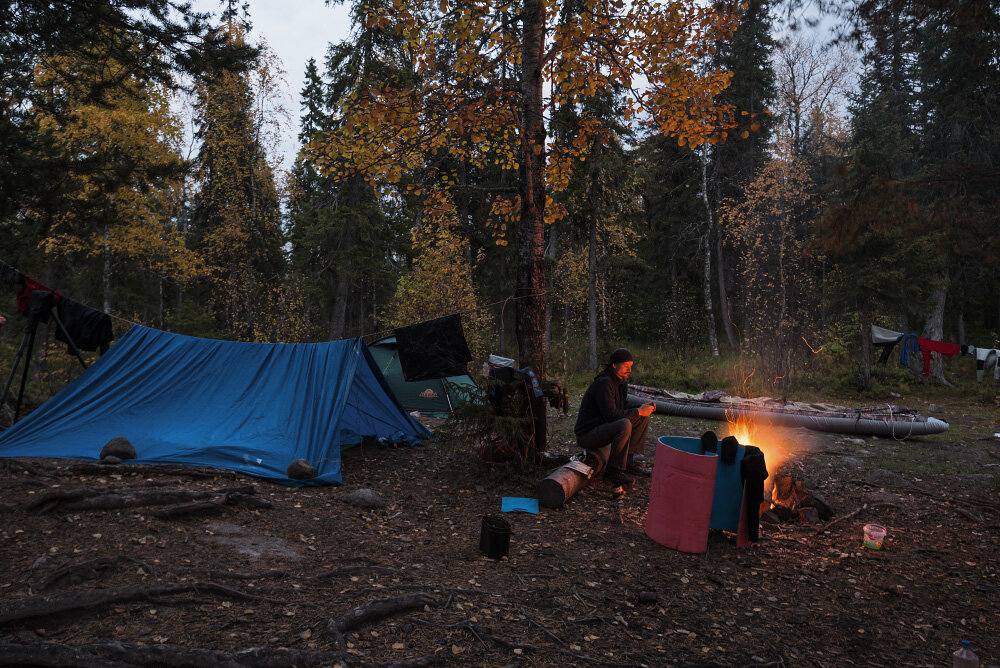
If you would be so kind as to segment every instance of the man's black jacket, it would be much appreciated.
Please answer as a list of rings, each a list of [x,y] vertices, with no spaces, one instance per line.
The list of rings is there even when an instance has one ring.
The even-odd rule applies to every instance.
[[[628,390],[627,382],[621,380],[611,372],[605,371],[597,376],[585,392],[581,401],[577,421],[574,428],[575,434],[579,436],[602,424],[608,423],[637,413],[637,409],[626,409],[626,402]]]

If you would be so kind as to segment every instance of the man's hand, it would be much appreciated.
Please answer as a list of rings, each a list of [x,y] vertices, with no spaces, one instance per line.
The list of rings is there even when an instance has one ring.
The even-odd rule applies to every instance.
[[[640,416],[647,417],[651,415],[655,410],[655,404],[651,403],[640,407],[637,409]]]

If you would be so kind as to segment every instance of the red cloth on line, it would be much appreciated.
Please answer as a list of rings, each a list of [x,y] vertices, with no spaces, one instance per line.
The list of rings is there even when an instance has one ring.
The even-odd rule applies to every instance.
[[[54,292],[52,289],[27,276],[22,274],[25,287],[23,291],[17,295],[17,310],[23,314],[28,315],[30,308],[30,304],[31,294],[36,290],[40,290],[48,292]],[[55,293],[57,297],[62,295]]]
[[[961,353],[961,345],[920,338],[917,341],[923,357],[923,376],[929,376],[931,356],[932,351],[950,357]]]

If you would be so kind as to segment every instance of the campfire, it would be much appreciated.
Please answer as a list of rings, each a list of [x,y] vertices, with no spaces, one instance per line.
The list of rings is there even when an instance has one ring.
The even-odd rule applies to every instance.
[[[760,507],[760,522],[775,524],[790,521],[796,521],[813,524],[833,518],[833,511],[822,496],[807,489],[803,481],[796,479],[792,476],[783,474],[782,466],[797,455],[799,444],[783,436],[758,413],[738,408],[727,412],[728,432],[744,445],[754,445],[762,451],[770,474],[765,484],[764,499]]]

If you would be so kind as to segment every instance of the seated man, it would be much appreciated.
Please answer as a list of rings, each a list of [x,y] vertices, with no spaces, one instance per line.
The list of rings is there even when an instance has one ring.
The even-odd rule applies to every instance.
[[[616,485],[631,484],[632,478],[627,474],[648,476],[649,474],[634,461],[634,456],[643,451],[650,418],[655,409],[655,404],[648,404],[638,408],[626,408],[627,384],[633,365],[633,356],[627,349],[621,348],[613,352],[608,363],[590,385],[582,397],[577,421],[574,428],[578,444],[588,450],[596,450],[610,444],[610,455],[604,474],[608,481]]]

